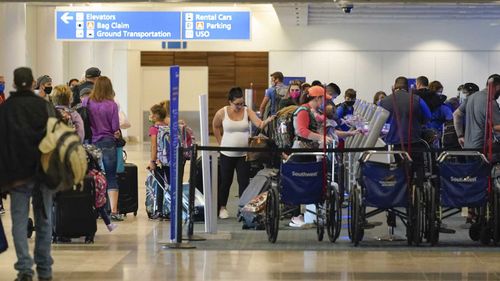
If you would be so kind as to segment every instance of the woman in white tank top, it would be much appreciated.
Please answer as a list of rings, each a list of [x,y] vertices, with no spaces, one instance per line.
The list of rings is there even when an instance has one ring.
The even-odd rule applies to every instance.
[[[263,128],[271,121],[273,117],[268,118],[264,121],[260,120],[252,109],[247,108],[244,103],[243,91],[240,87],[230,89],[228,97],[229,105],[222,108],[215,114],[213,121],[213,130],[218,144],[222,147],[247,147],[250,134],[249,122],[252,122],[256,127]],[[220,159],[221,181],[218,192],[219,217],[224,219],[229,217],[226,207],[230,189],[233,179],[234,170],[236,169],[240,197],[249,182],[249,168],[248,164],[245,160],[246,152],[225,151],[221,151]]]

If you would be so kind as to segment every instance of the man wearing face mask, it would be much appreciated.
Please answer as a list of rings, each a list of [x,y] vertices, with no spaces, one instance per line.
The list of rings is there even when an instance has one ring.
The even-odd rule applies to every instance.
[[[37,79],[36,88],[38,91],[38,95],[48,101],[50,100],[49,97],[49,96],[52,91],[52,80],[50,76],[48,75],[45,75],[41,76]]]
[[[453,113],[453,122],[459,144],[463,147],[465,142],[464,138],[465,122],[465,114],[468,97],[477,92],[479,92],[479,88],[476,84],[472,83],[465,83],[461,88],[461,92],[458,97],[460,102],[459,106]]]
[[[343,124],[343,123],[341,119],[348,115],[353,115],[354,113],[354,108],[353,106],[356,100],[356,94],[357,94],[355,90],[351,88],[350,88],[345,91],[345,101],[337,106],[337,111],[336,109],[337,117],[337,123],[340,125],[336,128],[345,131],[349,131],[350,129],[349,125]]]
[[[485,140],[484,139],[486,124],[487,96],[487,89],[484,89],[468,97],[465,109],[465,130],[463,138],[464,138],[464,148],[477,149],[483,149]],[[500,75],[494,74],[489,77],[487,81],[492,79],[495,90],[494,100],[491,104],[493,129],[497,135],[500,130],[500,110],[498,104],[494,101],[500,97]],[[499,146],[498,143],[494,143],[494,146]],[[494,158],[498,159],[498,155]]]
[[[341,90],[338,85],[332,82],[333,83],[329,83],[326,87],[326,91],[328,95],[332,96],[332,99],[327,101],[330,104],[335,105],[334,102],[335,99],[340,95],[341,91]]]

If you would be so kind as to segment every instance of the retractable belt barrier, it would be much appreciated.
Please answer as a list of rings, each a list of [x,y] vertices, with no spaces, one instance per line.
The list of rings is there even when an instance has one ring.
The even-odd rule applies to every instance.
[[[315,149],[284,149],[269,147],[251,147],[231,147],[209,146],[200,146],[195,144],[191,149],[179,147],[179,155],[182,157],[184,150],[192,150],[191,162],[197,159],[198,151],[210,151],[215,152],[226,151],[249,152],[271,152],[277,156],[280,156],[282,152],[287,153],[307,152],[316,153],[356,153],[368,151],[387,151],[387,147],[374,147],[352,148],[329,148],[325,149],[321,148]],[[193,217],[195,208],[194,204],[195,200],[196,168],[192,162],[189,177],[189,210],[187,220],[187,233],[188,239],[193,236],[194,226],[193,228],[194,221]],[[436,153],[462,151],[477,151],[482,153],[484,149],[463,149],[459,150],[439,149],[434,148],[418,149],[412,149],[412,153]],[[182,210],[175,213],[177,222],[179,225],[179,229],[181,229],[182,217]],[[178,186],[178,193],[182,195],[182,182],[180,180]],[[178,237],[178,241],[182,241],[182,232],[180,232]],[[500,149],[493,149],[493,153],[500,153]],[[176,170],[179,173],[184,173],[184,168]],[[183,175],[179,174],[177,179],[181,179]],[[180,162],[184,162],[182,158]]]

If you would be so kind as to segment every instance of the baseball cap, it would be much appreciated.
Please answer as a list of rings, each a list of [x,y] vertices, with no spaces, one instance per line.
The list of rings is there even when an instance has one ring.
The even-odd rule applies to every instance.
[[[37,90],[40,86],[41,85],[49,82],[53,82],[52,81],[51,77],[47,75],[42,75],[44,76],[40,76],[37,80],[36,86]]]
[[[324,88],[320,86],[312,86],[312,87],[308,89],[308,95],[312,97],[316,97],[323,96],[325,93],[327,99],[332,99],[332,96],[327,94],[326,93]]]
[[[33,71],[29,68],[25,67],[21,67],[14,70],[14,84],[15,84],[17,88],[23,89],[27,88],[31,88],[32,84],[34,80],[32,72]]]
[[[91,78],[100,77],[101,75],[101,71],[96,67],[92,67],[88,69],[87,69],[85,73],[85,77],[87,78]]]

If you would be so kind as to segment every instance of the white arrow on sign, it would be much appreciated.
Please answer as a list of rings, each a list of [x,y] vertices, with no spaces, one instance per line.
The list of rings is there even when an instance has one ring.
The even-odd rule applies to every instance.
[[[61,16],[61,20],[66,24],[70,23],[69,22],[69,20],[73,20],[73,16],[69,16],[69,14],[70,13],[66,12]]]

